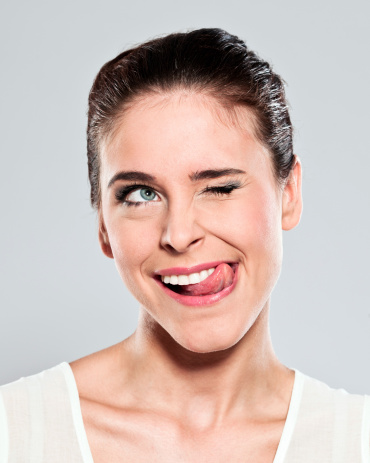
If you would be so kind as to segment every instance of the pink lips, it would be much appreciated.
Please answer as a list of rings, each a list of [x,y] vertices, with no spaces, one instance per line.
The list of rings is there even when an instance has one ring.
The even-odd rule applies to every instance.
[[[165,293],[182,305],[191,306],[204,306],[213,304],[221,300],[232,292],[237,282],[238,272],[238,264],[234,271],[234,276],[232,284],[221,291],[217,293],[203,296],[189,296],[176,293],[170,289],[159,279],[155,279],[155,280]],[[186,268],[176,268],[166,269],[155,273],[158,275],[175,275],[184,274],[186,275],[214,267],[225,262],[221,261],[222,262],[214,262],[200,265],[185,269]]]
[[[161,270],[155,272],[156,275],[166,276],[175,275],[189,275],[192,273],[198,273],[202,271],[203,270],[207,270],[223,263],[225,262],[223,261],[217,261],[213,262],[207,263],[197,265],[192,267],[177,267],[169,268]]]

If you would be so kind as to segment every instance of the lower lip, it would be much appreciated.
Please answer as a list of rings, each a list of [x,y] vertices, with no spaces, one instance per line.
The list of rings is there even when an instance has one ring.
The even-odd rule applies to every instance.
[[[178,302],[183,305],[190,306],[204,306],[214,304],[229,295],[233,290],[236,285],[237,281],[238,269],[238,265],[235,270],[232,284],[228,287],[217,293],[205,296],[189,296],[183,295],[176,293],[163,284],[161,280],[155,280],[163,290],[165,293]]]

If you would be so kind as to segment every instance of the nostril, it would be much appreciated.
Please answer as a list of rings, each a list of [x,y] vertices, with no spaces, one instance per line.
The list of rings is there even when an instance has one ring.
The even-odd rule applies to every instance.
[[[201,242],[202,238],[198,238],[191,241],[192,242],[180,243],[179,242],[173,243],[168,242],[162,244],[163,248],[172,253],[181,253],[185,252],[189,250],[189,248],[192,248]]]
[[[181,253],[186,252],[190,248],[192,248],[202,241],[203,235],[199,233],[196,235],[192,232],[186,232],[186,230],[182,230],[177,233],[168,233],[162,238],[161,242],[161,246],[168,251],[173,252]]]
[[[163,230],[161,238],[161,246],[169,252],[178,253],[183,253],[200,243],[204,237],[204,229],[199,225],[192,212],[183,207],[177,207],[175,210],[169,211],[167,219],[163,225]]]

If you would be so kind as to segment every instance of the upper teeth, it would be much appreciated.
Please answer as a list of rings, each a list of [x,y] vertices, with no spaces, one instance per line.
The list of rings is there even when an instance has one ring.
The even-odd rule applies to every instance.
[[[214,272],[215,268],[211,268],[207,270],[203,270],[198,273],[193,273],[189,275],[179,275],[161,276],[162,282],[167,284],[178,285],[183,285],[194,284],[199,283],[204,280],[210,275]]]

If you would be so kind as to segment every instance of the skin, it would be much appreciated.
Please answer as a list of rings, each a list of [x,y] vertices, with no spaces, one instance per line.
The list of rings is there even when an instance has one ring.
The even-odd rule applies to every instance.
[[[274,176],[269,153],[254,135],[252,115],[244,108],[238,109],[232,119],[212,97],[179,91],[168,95],[147,95],[122,114],[113,136],[101,148],[101,204],[99,212],[99,239],[103,252],[113,259],[124,282],[140,304],[139,322],[136,332],[122,343],[71,364],[77,383],[85,426],[94,461],[150,461],[214,462],[234,461],[273,462],[287,415],[295,373],[280,363],[274,352],[269,333],[269,310],[271,293],[280,273],[282,258],[282,230],[290,230],[298,224],[302,210],[301,187],[301,166],[298,159],[284,187],[279,186]],[[203,307],[186,307],[165,294],[153,277],[155,271],[173,267],[188,267],[212,261],[238,262],[238,281],[233,291],[215,304]],[[144,183],[156,193],[153,201],[130,207],[116,199],[117,192],[132,181],[118,180],[109,186],[111,179],[120,171],[142,171],[155,177],[154,181]],[[215,179],[191,180],[193,172],[233,167],[245,172]],[[228,182],[239,182],[240,188],[221,196],[205,192],[205,188],[223,185]],[[127,199],[138,201],[141,196],[136,192]]]

